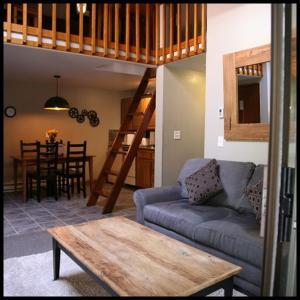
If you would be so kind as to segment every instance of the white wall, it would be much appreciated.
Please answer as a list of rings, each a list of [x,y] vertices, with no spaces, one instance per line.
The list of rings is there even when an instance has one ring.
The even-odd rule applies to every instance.
[[[158,67],[157,78],[156,125],[155,168],[155,186],[176,184],[179,171],[187,159],[195,157],[203,157],[204,153],[204,118],[205,74],[204,70],[205,60],[205,55],[192,57],[183,60]],[[181,140],[174,140],[173,135],[175,129],[181,131]]]
[[[205,120],[205,148],[204,155],[208,158],[214,158],[227,160],[250,161],[267,164],[268,156],[268,142],[224,141],[224,147],[217,147],[217,142],[218,136],[224,136],[224,120],[217,117],[217,108],[224,105],[223,82],[223,55],[234,52],[270,43],[271,41],[271,4],[207,4],[207,41],[206,64],[206,85]]]
[[[10,118],[4,117],[4,183],[12,182],[13,170],[12,162],[10,155],[19,155],[20,151],[19,143],[22,138],[25,141],[33,141],[37,139],[41,141],[45,141],[45,133],[48,128],[56,128],[59,132],[57,138],[65,141],[78,142],[87,141],[87,152],[96,156],[94,160],[94,176],[98,176],[101,167],[105,158],[108,142],[108,129],[118,129],[120,125],[120,99],[129,94],[119,92],[109,91],[93,88],[81,88],[74,86],[60,86],[60,90],[59,95],[65,98],[69,103],[71,107],[75,107],[79,109],[95,110],[100,118],[100,122],[99,126],[95,127],[90,126],[88,120],[80,124],[76,120],[69,117],[67,111],[48,111],[43,109],[44,104],[47,99],[55,94],[55,87],[52,83],[48,85],[33,83],[9,82],[5,82],[4,89],[4,107],[8,105],[12,105],[16,107],[17,113],[14,118]]]

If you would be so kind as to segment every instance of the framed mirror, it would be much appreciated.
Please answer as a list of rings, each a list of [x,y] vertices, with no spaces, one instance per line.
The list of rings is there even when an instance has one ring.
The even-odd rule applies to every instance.
[[[270,101],[270,89],[271,85],[270,76],[271,45],[266,45],[237,52],[223,55],[224,87],[224,138],[227,140],[254,140],[267,141],[269,137]]]

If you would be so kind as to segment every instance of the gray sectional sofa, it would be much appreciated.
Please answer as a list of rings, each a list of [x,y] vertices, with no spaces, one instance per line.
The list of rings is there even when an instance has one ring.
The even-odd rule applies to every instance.
[[[249,295],[260,295],[261,274],[263,255],[263,238],[259,237],[260,226],[256,223],[255,215],[244,192],[245,188],[248,184],[255,184],[258,180],[263,178],[263,166],[248,162],[241,162],[218,160],[219,176],[224,189],[202,205],[191,205],[188,200],[188,195],[185,183],[185,178],[209,162],[211,160],[198,158],[188,160],[182,168],[178,177],[178,185],[136,190],[134,194],[134,200],[137,210],[137,221],[155,230],[240,266],[244,269],[234,280],[234,284]]]

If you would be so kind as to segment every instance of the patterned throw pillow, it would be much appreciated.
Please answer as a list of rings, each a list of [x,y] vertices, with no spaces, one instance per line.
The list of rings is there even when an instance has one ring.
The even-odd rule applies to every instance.
[[[262,191],[263,185],[262,180],[260,180],[254,185],[250,185],[246,187],[245,192],[247,196],[251,206],[253,209],[256,216],[256,220],[260,225],[261,221],[261,216],[262,196]]]
[[[223,187],[217,173],[217,163],[215,159],[212,159],[210,162],[200,169],[186,178],[185,181],[189,197],[189,202],[192,204],[202,204],[218,192],[223,189]]]

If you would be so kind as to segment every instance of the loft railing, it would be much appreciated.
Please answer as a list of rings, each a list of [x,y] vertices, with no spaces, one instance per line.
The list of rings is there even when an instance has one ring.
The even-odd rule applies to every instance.
[[[206,4],[194,3],[170,3],[166,4],[150,3],[141,4],[129,3],[77,3],[5,3],[4,8],[4,42],[40,47],[86,54],[157,65],[166,63],[204,52],[206,47]]]

